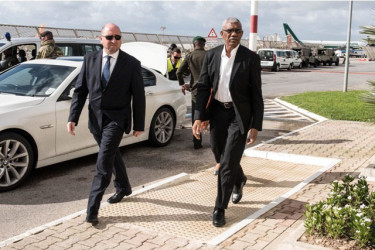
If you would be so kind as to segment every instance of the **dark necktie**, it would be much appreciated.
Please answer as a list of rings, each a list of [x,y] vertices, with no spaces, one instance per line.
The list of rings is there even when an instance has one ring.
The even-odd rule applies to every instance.
[[[107,87],[106,86],[109,80],[110,76],[110,60],[112,57],[108,55],[107,56],[106,55],[107,59],[107,60],[104,66],[104,68],[102,74],[102,81],[103,87]]]

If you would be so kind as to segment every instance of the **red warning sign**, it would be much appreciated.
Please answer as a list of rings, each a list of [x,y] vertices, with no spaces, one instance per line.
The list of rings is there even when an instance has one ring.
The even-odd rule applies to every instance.
[[[208,35],[209,38],[217,38],[217,35],[214,29],[215,28],[212,28]]]

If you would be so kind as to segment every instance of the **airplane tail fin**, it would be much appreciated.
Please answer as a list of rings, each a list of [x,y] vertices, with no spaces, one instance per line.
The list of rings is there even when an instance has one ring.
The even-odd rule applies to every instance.
[[[302,46],[304,46],[303,42],[300,41],[294,33],[287,23],[283,23],[284,31],[285,31],[285,35],[291,35],[296,42],[297,42]]]

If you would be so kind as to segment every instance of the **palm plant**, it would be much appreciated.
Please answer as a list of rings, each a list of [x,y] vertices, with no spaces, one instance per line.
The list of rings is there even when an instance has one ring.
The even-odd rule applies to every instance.
[[[363,95],[363,99],[367,104],[368,102],[371,106],[375,106],[375,80],[373,79],[374,80],[369,80],[367,81],[371,88],[371,90],[367,93]],[[372,37],[372,41],[375,36],[375,26],[373,25],[369,25],[371,26],[361,26],[361,30],[362,29],[360,33],[362,34],[366,34]],[[375,9],[372,9],[374,12],[375,14]],[[368,41],[369,43],[369,40]]]

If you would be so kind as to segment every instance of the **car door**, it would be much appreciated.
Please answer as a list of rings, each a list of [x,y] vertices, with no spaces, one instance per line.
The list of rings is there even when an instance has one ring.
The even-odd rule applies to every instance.
[[[70,153],[74,153],[79,150],[86,149],[93,147],[97,145],[95,141],[88,128],[88,98],[83,109],[79,120],[79,124],[76,128],[75,132],[75,136],[70,135],[67,131],[67,124],[70,110],[71,100],[68,96],[74,87],[77,77],[75,77],[65,90],[56,103],[56,154],[59,155]]]

